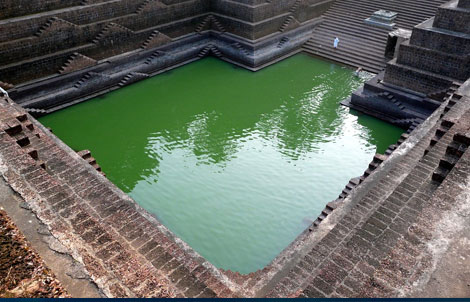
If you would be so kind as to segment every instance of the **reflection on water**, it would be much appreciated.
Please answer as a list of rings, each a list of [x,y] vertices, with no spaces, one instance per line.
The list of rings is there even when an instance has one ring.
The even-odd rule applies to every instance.
[[[336,198],[350,178],[361,175],[377,150],[381,153],[400,136],[401,130],[370,117],[352,114],[338,104],[366,79],[355,78],[351,70],[302,55],[298,55],[256,73],[237,68],[213,58],[208,58],[107,95],[42,118],[41,122],[53,129],[55,133],[76,150],[90,149],[110,179],[197,251],[218,267],[248,273],[264,267],[301,232],[321,211],[326,203]]]

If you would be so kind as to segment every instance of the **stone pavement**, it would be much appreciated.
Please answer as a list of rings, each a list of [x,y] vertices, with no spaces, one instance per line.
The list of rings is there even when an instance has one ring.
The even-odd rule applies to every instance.
[[[21,197],[14,192],[4,180],[0,177],[0,210],[7,212],[9,218],[21,232],[24,236],[25,240],[41,258],[48,270],[52,271],[70,296],[76,298],[98,298],[102,297],[98,289],[78,263],[71,257],[63,253],[65,248],[56,240],[42,223],[38,219]]]
[[[4,210],[0,209],[0,281],[0,298],[29,298],[34,297],[47,298],[70,297],[51,271],[46,266],[39,255],[31,248],[31,246],[8,216]]]

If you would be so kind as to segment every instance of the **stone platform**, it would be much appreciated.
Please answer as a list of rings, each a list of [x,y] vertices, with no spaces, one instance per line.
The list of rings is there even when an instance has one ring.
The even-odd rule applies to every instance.
[[[397,57],[387,63],[385,71],[369,82],[362,88],[353,94],[350,100],[346,101],[345,105],[399,125],[404,120],[423,119],[439,106],[438,101],[446,92],[449,87],[459,85],[470,77],[470,69],[468,68],[470,60],[470,36],[469,32],[470,20],[470,10],[463,7],[466,1],[453,0],[439,7],[436,16],[414,27],[410,40],[400,44]]]
[[[370,18],[365,19],[365,23],[374,26],[382,27],[387,29],[389,30],[393,30],[393,28],[397,25],[394,22],[398,15],[397,13],[389,11],[384,10],[380,10],[375,12],[374,13]]]

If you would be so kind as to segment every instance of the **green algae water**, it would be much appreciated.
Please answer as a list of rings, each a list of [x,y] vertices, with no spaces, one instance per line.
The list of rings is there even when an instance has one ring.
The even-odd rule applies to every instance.
[[[111,181],[128,194],[166,226],[217,267],[247,273],[263,268],[316,219],[328,202],[335,200],[349,180],[363,173],[376,152],[383,153],[389,145],[395,143],[403,130],[367,116],[359,116],[338,104],[370,77],[356,78],[349,69],[303,55],[297,55],[258,72],[253,73],[213,58],[207,58],[155,77],[44,117],[39,120],[75,150],[89,149]]]

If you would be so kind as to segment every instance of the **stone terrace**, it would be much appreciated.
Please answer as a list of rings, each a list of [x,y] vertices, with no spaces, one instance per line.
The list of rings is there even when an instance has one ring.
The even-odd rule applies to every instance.
[[[391,30],[369,25],[363,21],[368,18],[376,11],[383,9],[398,13],[395,29],[400,28],[410,30],[416,25],[433,16],[436,12],[438,6],[449,0],[342,0],[334,3],[324,16],[324,21],[320,26],[313,30],[312,37],[304,46],[305,52],[354,67],[362,67],[366,70],[377,74],[385,67],[386,61],[384,54],[388,34]],[[340,42],[339,49],[332,51],[332,47],[335,36],[339,36]]]
[[[213,0],[56,0],[41,1],[37,0],[2,0],[0,4],[0,86],[8,91],[11,98],[34,114],[44,114],[130,84],[209,55],[213,55],[251,70],[257,70],[300,51],[302,45],[308,40],[311,30],[321,22],[323,14],[335,0],[285,0],[279,1]]]

